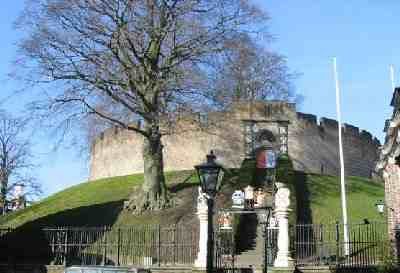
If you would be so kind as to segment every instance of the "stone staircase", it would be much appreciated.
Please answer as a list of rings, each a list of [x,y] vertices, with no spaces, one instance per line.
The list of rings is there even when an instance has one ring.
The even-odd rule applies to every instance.
[[[253,246],[249,249],[240,253],[240,254],[236,256],[236,266],[239,267],[262,267],[264,262],[264,240],[263,236],[262,225],[257,225],[256,237],[254,239]]]
[[[242,269],[249,270],[245,272],[263,272],[262,270],[264,266],[264,248],[265,240],[263,236],[263,232],[264,224],[259,224],[259,220],[257,214],[246,214],[241,216],[239,234],[235,239],[236,251],[234,265],[236,269]],[[256,188],[262,187],[266,193],[265,202],[266,200],[265,206],[272,206],[273,202],[273,189],[274,185],[271,183],[267,183],[265,179],[265,172],[259,169],[254,169],[252,174],[243,174],[246,176],[252,175],[252,182],[250,184]]]
[[[256,230],[251,232],[246,232],[250,230],[243,230],[240,237],[247,239],[248,243],[246,249],[237,254],[235,258],[235,267],[242,268],[250,268],[259,269],[263,267],[264,261],[264,248],[265,240],[263,236],[263,230],[264,226],[263,224],[259,224],[259,220],[255,214],[248,217],[251,219],[246,219],[245,221],[248,226],[252,225],[256,225]],[[272,205],[272,187],[266,187],[265,189],[267,193],[267,205],[270,206]]]

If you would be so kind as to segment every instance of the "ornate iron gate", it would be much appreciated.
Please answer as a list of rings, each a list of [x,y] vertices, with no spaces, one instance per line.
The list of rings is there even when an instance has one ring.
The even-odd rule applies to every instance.
[[[275,228],[268,227],[268,223],[270,215],[270,208],[260,209],[252,211],[238,210],[232,210],[231,213],[238,214],[253,214],[258,216],[258,227],[262,233],[262,251],[259,258],[262,262],[256,265],[251,263],[250,260],[244,267],[243,262],[240,265],[238,262],[243,254],[239,248],[238,250],[237,243],[238,235],[234,225],[231,229],[223,229],[217,228],[214,232],[215,254],[215,265],[216,272],[236,273],[253,272],[253,267],[260,266],[262,267],[263,272],[267,273],[267,268],[272,265],[276,256],[277,248],[277,229]]]
[[[229,230],[219,229],[214,232],[215,252],[215,264],[216,272],[227,272],[231,273],[235,272],[235,261],[236,253],[235,245],[234,234],[233,230]]]
[[[265,230],[264,234],[265,238],[265,242],[264,251],[266,267],[272,267],[275,259],[277,255],[277,248],[278,228],[276,227],[269,227],[265,224]]]

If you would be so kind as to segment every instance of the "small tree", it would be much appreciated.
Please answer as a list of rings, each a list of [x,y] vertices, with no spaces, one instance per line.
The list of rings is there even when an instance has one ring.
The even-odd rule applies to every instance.
[[[285,57],[267,49],[257,43],[247,34],[240,34],[231,41],[227,41],[226,49],[219,59],[215,61],[212,84],[212,96],[217,107],[223,109],[228,107],[233,103],[243,101],[266,100],[283,100],[287,101],[296,100],[297,98],[292,86],[292,82],[296,75],[290,72],[287,66]]]
[[[209,61],[225,51],[226,41],[230,41],[240,33],[250,32],[255,33],[264,26],[267,16],[247,0],[46,0],[30,0],[17,25],[27,34],[19,44],[20,52],[19,67],[25,68],[19,75],[29,82],[36,84],[47,84],[46,91],[34,105],[34,109],[42,112],[47,117],[59,117],[70,125],[91,115],[95,115],[106,123],[137,133],[143,137],[144,181],[141,194],[137,195],[133,206],[139,212],[145,209],[159,209],[165,207],[168,201],[163,169],[162,137],[165,121],[176,112],[180,105],[193,109],[200,109],[208,94],[204,87],[211,67]],[[142,126],[137,126],[139,120]]]
[[[32,163],[31,144],[26,135],[26,129],[27,121],[20,118],[15,118],[4,112],[0,112],[0,206],[4,214],[6,211],[7,202],[12,196],[13,191],[16,185],[23,184],[27,195],[36,195],[41,193],[40,186],[32,175]]]

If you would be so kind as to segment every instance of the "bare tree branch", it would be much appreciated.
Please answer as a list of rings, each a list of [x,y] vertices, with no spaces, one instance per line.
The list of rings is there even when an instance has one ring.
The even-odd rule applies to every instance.
[[[35,166],[31,163],[33,157],[30,150],[31,144],[25,135],[25,132],[27,121],[20,118],[14,118],[2,111],[0,113],[0,209],[4,215],[6,212],[7,202],[13,198],[13,191],[16,185],[20,185],[23,184],[29,195],[39,195],[41,192],[41,188],[32,174],[32,168]]]
[[[59,0],[27,0],[28,4],[17,25],[26,35],[19,44],[20,55],[24,62],[20,65],[21,71],[18,75],[30,84],[46,85],[46,98],[40,97],[35,109],[41,116],[53,119],[56,115],[61,122],[73,118],[80,124],[90,120],[120,127],[140,134],[144,140],[143,152],[145,180],[143,185],[144,197],[141,207],[150,209],[164,206],[167,198],[163,173],[161,134],[171,131],[161,127],[174,122],[170,119],[181,105],[196,112],[210,101],[202,99],[210,96],[207,86],[208,75],[213,68],[206,61],[211,58],[218,58],[227,50],[225,45],[240,33],[264,33],[267,15],[247,0]],[[143,126],[134,126],[140,122]]]

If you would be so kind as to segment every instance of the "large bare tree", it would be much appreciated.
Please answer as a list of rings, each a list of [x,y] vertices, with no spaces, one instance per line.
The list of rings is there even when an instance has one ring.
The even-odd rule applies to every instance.
[[[34,166],[32,162],[33,157],[31,153],[31,144],[28,138],[26,127],[28,122],[25,119],[13,117],[5,112],[0,111],[0,208],[4,214],[5,213],[7,204],[9,198],[12,198],[13,191],[16,186],[23,184],[27,195],[36,195],[41,193],[40,185],[32,174],[32,169]]]
[[[210,70],[210,59],[223,52],[227,41],[232,39],[240,33],[255,33],[263,30],[267,16],[247,0],[32,0],[27,2],[26,7],[16,26],[26,34],[19,44],[20,52],[18,66],[23,69],[16,75],[31,83],[45,86],[44,91],[34,105],[34,109],[49,117],[56,116],[70,124],[93,114],[108,123],[139,134],[143,137],[144,182],[141,197],[135,200],[137,210],[165,208],[167,201],[167,192],[163,173],[162,140],[162,124],[170,112],[174,113],[181,104],[198,109],[207,93],[204,89],[204,79]],[[139,120],[142,126],[137,126]]]

